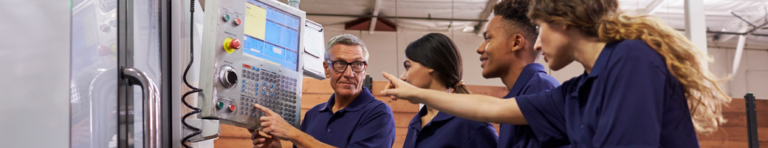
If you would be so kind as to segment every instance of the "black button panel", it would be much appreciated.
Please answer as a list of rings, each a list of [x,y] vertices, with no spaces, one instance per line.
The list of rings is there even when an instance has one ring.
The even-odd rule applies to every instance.
[[[259,104],[270,109],[284,118],[288,122],[297,127],[300,122],[298,119],[300,111],[300,104],[297,100],[300,94],[297,85],[297,78],[293,78],[281,74],[280,71],[275,71],[257,67],[244,66],[242,70],[243,75],[242,78],[242,87],[239,107],[236,113],[242,117],[253,118],[257,119],[264,114],[253,106],[253,104]]]

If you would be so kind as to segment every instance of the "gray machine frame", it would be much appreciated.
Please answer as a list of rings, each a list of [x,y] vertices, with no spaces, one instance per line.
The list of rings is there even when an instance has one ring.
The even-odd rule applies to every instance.
[[[235,50],[233,54],[229,54],[222,49],[223,37],[235,35],[240,41],[244,41],[244,33],[245,21],[239,26],[239,30],[235,30],[236,34],[230,32],[222,33],[230,30],[225,30],[226,24],[222,24],[222,19],[223,11],[242,12],[244,13],[234,15],[244,15],[246,4],[249,0],[206,0],[205,5],[206,9],[203,36],[200,65],[200,80],[199,88],[203,89],[198,98],[198,106],[202,111],[198,117],[217,117],[223,123],[248,128],[258,128],[260,125],[258,121],[258,117],[250,118],[245,122],[233,120],[229,117],[220,114],[221,111],[215,110],[215,104],[219,97],[228,97],[229,99],[238,100],[234,94],[241,95],[232,91],[240,92],[241,86],[242,74],[238,74],[238,79],[232,88],[226,89],[219,82],[219,74],[223,65],[230,65],[235,72],[242,72],[241,62],[231,60],[236,60],[245,61],[249,59],[243,57],[243,49]],[[299,126],[301,113],[301,94],[303,71],[303,58],[304,46],[303,39],[305,28],[306,13],[305,12],[274,0],[255,0],[260,2],[300,17],[298,32],[297,66],[295,72],[279,68],[291,73],[296,80],[295,85],[295,102],[292,106],[295,117],[283,117],[295,126]]]

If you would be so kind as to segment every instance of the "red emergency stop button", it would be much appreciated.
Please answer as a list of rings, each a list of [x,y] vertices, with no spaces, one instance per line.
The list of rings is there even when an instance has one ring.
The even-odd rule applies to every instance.
[[[236,18],[234,22],[235,25],[240,25],[242,22],[240,18]]]
[[[230,104],[228,109],[230,110],[228,111],[234,112],[236,110],[236,106],[234,104]]]
[[[238,39],[234,39],[230,42],[229,46],[230,44],[230,47],[236,49],[236,50],[241,48],[242,44],[241,43]]]

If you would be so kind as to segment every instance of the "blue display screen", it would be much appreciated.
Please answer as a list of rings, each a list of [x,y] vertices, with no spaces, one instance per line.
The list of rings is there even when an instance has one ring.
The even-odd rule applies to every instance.
[[[245,50],[243,50],[244,53],[250,55],[279,64],[281,66],[296,71],[298,70],[298,53],[300,38],[299,33],[300,23],[300,17],[255,0],[247,0],[250,3],[266,9],[266,21],[256,21],[246,20],[246,23],[255,22],[264,22],[264,30],[258,33],[263,33],[261,38],[257,35],[247,34],[246,32],[244,43]]]

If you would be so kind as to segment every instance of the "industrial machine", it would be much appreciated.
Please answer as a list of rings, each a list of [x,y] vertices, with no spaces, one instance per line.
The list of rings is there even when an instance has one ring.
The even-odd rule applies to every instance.
[[[300,124],[301,98],[303,70],[303,63],[302,58],[304,50],[303,34],[305,26],[305,12],[273,0],[206,0],[205,27],[201,51],[199,88],[203,90],[198,95],[198,107],[201,111],[198,117],[205,118],[216,118],[222,123],[252,129],[258,128],[260,124],[258,119],[265,114],[252,105],[260,104],[279,114],[288,122],[297,128]]]
[[[1,137],[6,147],[135,148],[152,148],[211,147],[223,123],[251,129],[259,127],[258,118],[264,114],[253,108],[253,104],[261,104],[278,113],[294,126],[299,126],[302,82],[305,75],[320,79],[324,78],[322,66],[317,64],[323,56],[322,26],[316,23],[306,26],[305,12],[273,0],[205,0],[205,4],[200,5],[201,0],[73,0],[68,3],[21,1],[0,2],[1,14],[19,14],[8,17],[13,20],[36,19],[17,22],[0,22],[6,34],[13,34],[12,44],[3,44],[4,49],[16,51],[0,54],[4,70],[11,70],[0,75],[7,84],[1,89],[7,99],[3,120],[29,120],[29,122],[3,122],[3,131],[10,134]],[[311,31],[309,39],[304,38],[305,28]],[[304,44],[312,44],[311,51],[305,51]],[[41,40],[13,40],[19,38],[37,38]],[[312,60],[310,66],[304,66],[305,59]]]

